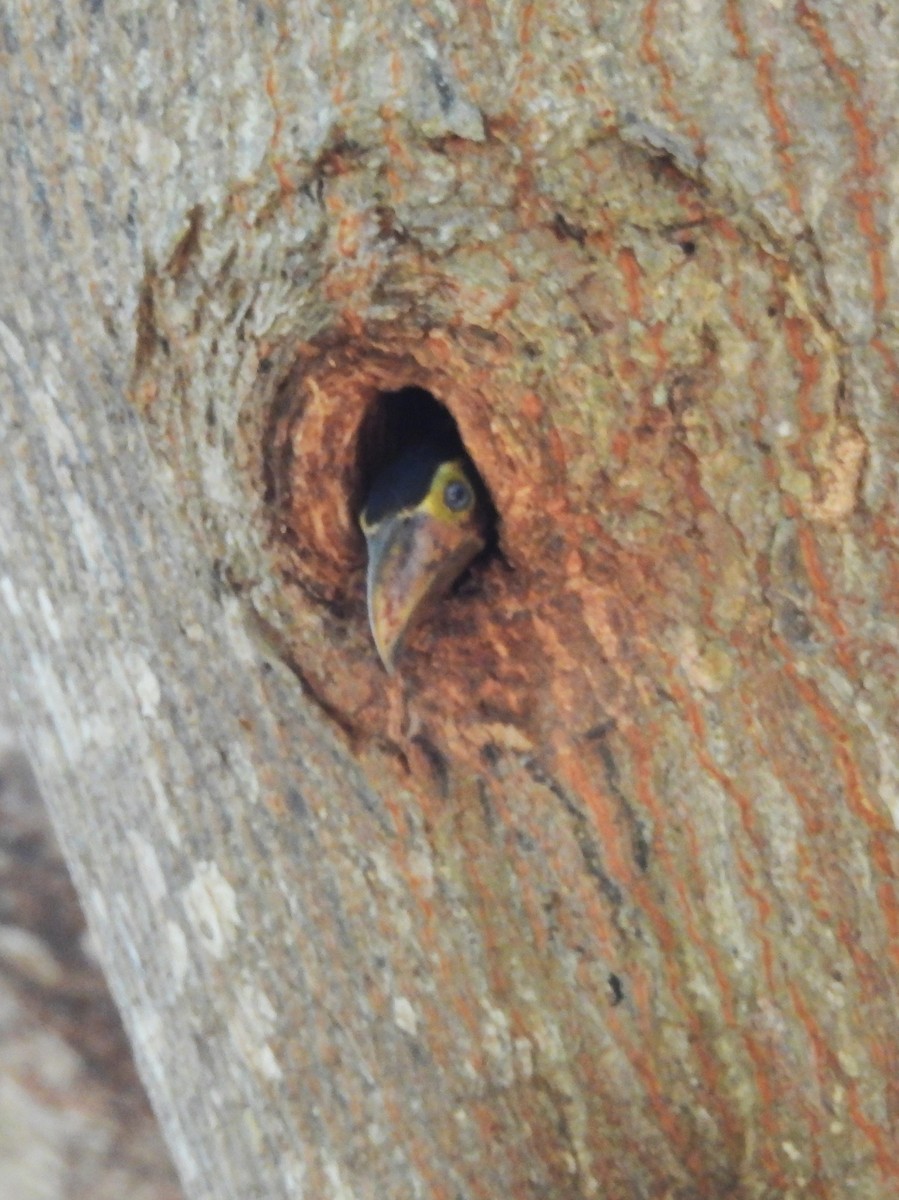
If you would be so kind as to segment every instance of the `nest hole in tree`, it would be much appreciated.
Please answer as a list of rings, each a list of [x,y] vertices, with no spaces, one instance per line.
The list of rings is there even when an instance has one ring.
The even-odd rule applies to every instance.
[[[301,345],[279,380],[269,374],[264,383],[267,400],[256,409],[265,413],[260,461],[262,493],[270,524],[272,568],[283,582],[282,609],[295,608],[295,618],[283,625],[288,653],[301,662],[305,653],[303,637],[293,631],[307,628],[309,620],[325,620],[334,637],[329,669],[338,678],[343,664],[358,663],[346,642],[350,626],[356,630],[351,643],[372,658],[365,604],[365,542],[358,519],[376,476],[419,440],[438,440],[450,455],[465,454],[486,506],[491,537],[483,551],[453,585],[451,592],[480,596],[485,587],[496,589],[495,563],[507,563],[499,544],[497,508],[491,494],[494,486],[505,487],[508,461],[501,453],[489,417],[492,405],[491,376],[478,354],[483,350],[480,340],[473,341],[466,356],[458,353],[458,338],[407,341],[392,330],[383,339],[337,338]],[[466,612],[474,648],[481,605],[473,602]],[[458,623],[453,636],[458,647],[463,632]],[[320,648],[314,666],[320,671],[324,652]]]

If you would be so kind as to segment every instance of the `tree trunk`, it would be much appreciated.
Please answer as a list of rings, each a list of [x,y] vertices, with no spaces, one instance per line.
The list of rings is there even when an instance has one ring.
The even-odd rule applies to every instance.
[[[10,745],[0,727],[0,1197],[9,1200],[181,1200],[174,1172],[135,1070],[129,1046],[103,976],[92,954],[79,904],[24,756]]]
[[[369,1198],[891,1197],[899,1184],[897,601],[896,208],[899,203],[899,16],[892,5],[517,4],[151,5],[35,1],[1,17],[3,406],[0,421],[0,624],[7,706],[17,712],[153,1100],[190,1197]],[[395,677],[380,668],[366,626],[358,503],[383,433],[381,395],[409,384],[427,389],[451,411],[498,509],[498,548],[416,633]]]

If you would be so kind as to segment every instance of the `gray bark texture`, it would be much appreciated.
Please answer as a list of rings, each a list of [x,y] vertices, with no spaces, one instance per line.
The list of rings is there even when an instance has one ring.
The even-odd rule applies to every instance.
[[[10,1200],[181,1200],[174,1172],[134,1066],[131,1051],[103,975],[93,955],[78,901],[25,757],[9,744],[0,728],[0,1197]]]
[[[899,1193],[899,737],[897,608],[899,9],[889,3],[549,2],[137,3],[17,0],[0,14],[0,371],[0,701],[21,727],[187,1195],[198,1199],[437,1200],[817,1197],[885,1200]],[[379,394],[409,384],[427,388],[450,408],[498,508],[499,548],[413,637],[397,676],[380,669],[366,627],[358,501],[379,442]]]

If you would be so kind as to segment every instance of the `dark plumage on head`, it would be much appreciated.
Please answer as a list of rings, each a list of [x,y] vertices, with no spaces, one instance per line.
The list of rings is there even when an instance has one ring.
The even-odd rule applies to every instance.
[[[386,517],[407,508],[413,508],[421,502],[429,491],[437,468],[447,457],[446,450],[436,444],[423,443],[407,449],[377,474],[368,493],[361,517],[362,525],[375,525]]]

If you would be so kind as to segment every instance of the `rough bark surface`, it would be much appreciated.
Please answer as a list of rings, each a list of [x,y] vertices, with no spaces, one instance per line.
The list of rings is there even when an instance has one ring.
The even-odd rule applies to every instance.
[[[133,1063],[132,1054],[100,967],[92,955],[80,906],[26,761],[0,729],[0,1196],[12,1200],[181,1200],[175,1175]]]
[[[23,5],[1,18],[4,267],[0,333],[6,368],[0,435],[0,613],[8,701],[17,710],[187,1192],[193,1197],[466,1197],[891,1197],[899,1186],[899,840],[896,320],[899,15],[891,5],[672,3],[422,5],[356,1],[342,5]],[[499,550],[414,638],[400,677],[383,675],[366,632],[355,508],[379,438],[377,395],[409,383],[428,388],[450,408],[498,507]]]

